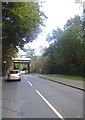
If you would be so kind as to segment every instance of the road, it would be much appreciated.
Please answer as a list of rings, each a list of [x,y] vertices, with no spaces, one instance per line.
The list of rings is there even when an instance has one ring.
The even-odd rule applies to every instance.
[[[61,118],[83,118],[83,91],[79,90],[63,85],[47,80],[44,79],[37,76],[29,75],[23,75],[21,79],[21,83],[20,81],[10,82],[4,82],[2,88],[2,117],[5,118]]]

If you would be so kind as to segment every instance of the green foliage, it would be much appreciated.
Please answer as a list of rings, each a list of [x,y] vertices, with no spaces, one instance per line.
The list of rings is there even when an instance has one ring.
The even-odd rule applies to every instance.
[[[3,30],[2,35],[2,48],[3,60],[9,61],[7,60],[10,59],[16,54],[17,50],[18,47],[23,48],[24,44],[28,43],[28,42],[33,40],[36,39],[37,35],[41,32],[40,25],[43,25],[43,18],[45,18],[45,17],[44,13],[40,11],[39,7],[38,2],[2,2],[2,32]]]
[[[28,46],[26,47],[28,48],[24,48],[23,51],[23,52],[27,53],[24,55],[28,58],[33,58],[33,57],[35,54],[35,49],[33,49]]]
[[[23,70],[27,70],[27,64],[16,63],[15,66],[15,68],[21,71]]]
[[[85,55],[83,51],[85,51],[84,46],[83,48],[84,44],[84,41],[82,35],[83,37],[82,28],[81,21],[79,16],[75,16],[75,17],[67,21],[67,22],[64,28],[64,31],[60,32],[60,34],[58,34],[58,29],[54,31],[54,35],[52,32],[52,36],[49,38],[55,39],[54,42],[55,43],[50,44],[49,48],[47,48],[44,54],[44,56],[48,56],[48,59],[46,60],[44,69],[48,70],[46,72],[47,73],[56,73],[71,74],[69,75],[74,74],[80,74],[78,75],[82,74],[82,68],[85,67],[85,59],[83,59],[83,55],[84,57]],[[47,68],[48,66],[48,69]]]
[[[49,32],[46,38],[47,41],[50,42],[58,40],[63,31],[59,28],[57,28],[57,29],[52,31],[52,37]]]

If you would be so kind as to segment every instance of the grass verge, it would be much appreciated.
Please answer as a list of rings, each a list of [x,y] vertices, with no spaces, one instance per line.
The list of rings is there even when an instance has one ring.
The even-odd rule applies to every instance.
[[[65,79],[72,80],[76,80],[85,81],[85,77],[75,76],[64,75],[56,74],[44,74],[52,77],[64,78]]]

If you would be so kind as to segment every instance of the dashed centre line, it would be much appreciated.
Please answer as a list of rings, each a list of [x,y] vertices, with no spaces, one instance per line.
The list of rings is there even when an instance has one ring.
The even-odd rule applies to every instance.
[[[51,105],[41,93],[37,90],[36,91],[37,93],[45,102],[54,112],[60,119],[64,119],[62,115]]]
[[[28,81],[26,82],[28,82],[31,87],[33,85]]]
[[[64,120],[63,116],[48,102],[50,101],[47,101],[45,97],[37,90],[35,90],[37,93],[44,101],[53,111],[60,119]],[[32,86],[31,82],[27,81],[30,86]]]

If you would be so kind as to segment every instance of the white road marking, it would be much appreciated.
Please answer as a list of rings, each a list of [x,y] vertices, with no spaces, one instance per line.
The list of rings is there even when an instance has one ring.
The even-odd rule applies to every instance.
[[[31,87],[33,85],[28,81],[26,82],[28,82]]]
[[[54,112],[59,118],[64,119],[60,113],[49,103],[41,93],[37,90],[36,91],[38,94],[46,103]]]

